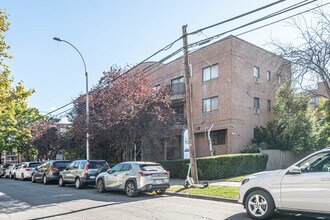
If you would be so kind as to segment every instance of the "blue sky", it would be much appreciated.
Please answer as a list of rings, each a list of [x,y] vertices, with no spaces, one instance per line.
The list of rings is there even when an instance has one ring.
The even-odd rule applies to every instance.
[[[33,88],[36,92],[29,100],[29,105],[40,109],[43,113],[48,112],[69,102],[85,89],[85,82],[83,65],[80,57],[69,45],[52,40],[53,37],[59,37],[72,43],[80,50],[85,59],[90,79],[90,87],[96,84],[103,72],[113,65],[136,64],[174,40],[181,36],[181,26],[188,23],[188,32],[210,25],[275,1],[263,0],[211,0],[151,1],[143,0],[135,1],[123,0],[119,1],[103,0],[89,1],[85,0],[55,1],[30,0],[22,1],[14,0],[8,1],[0,0],[0,9],[5,9],[9,15],[10,29],[6,34],[6,42],[11,46],[10,53],[15,58],[8,63],[16,82],[23,81],[26,88]],[[271,37],[276,38],[284,42],[293,42],[297,36],[287,23],[283,22],[239,37],[266,49]],[[224,31],[299,1],[295,0],[289,0],[271,8],[231,23],[207,30],[197,36],[193,36],[188,39],[190,43]],[[170,51],[151,59],[158,60],[168,55]],[[177,49],[183,45],[181,41],[173,46],[173,50]],[[237,34],[252,27],[242,30],[231,33]],[[311,6],[293,12],[303,11]],[[276,19],[290,15],[287,14]]]

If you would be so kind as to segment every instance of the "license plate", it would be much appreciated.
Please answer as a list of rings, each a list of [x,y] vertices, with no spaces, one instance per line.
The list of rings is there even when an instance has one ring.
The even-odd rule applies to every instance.
[[[154,183],[156,184],[160,184],[164,182],[161,180],[155,180]]]
[[[95,179],[95,176],[90,176],[90,179]]]

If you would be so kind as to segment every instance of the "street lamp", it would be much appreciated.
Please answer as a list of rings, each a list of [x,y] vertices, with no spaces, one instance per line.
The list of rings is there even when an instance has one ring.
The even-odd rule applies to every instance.
[[[53,37],[54,40],[67,43],[68,44],[74,48],[79,54],[83,62],[85,71],[86,83],[86,159],[88,160],[90,159],[89,154],[89,132],[88,134],[89,128],[89,96],[88,91],[89,93],[88,86],[88,75],[85,62],[83,57],[79,50],[73,45],[69,42],[56,37]]]

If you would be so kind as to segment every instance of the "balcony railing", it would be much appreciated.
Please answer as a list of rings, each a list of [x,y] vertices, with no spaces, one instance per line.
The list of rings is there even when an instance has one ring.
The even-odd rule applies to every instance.
[[[174,100],[180,100],[185,99],[185,84],[183,83],[180,83],[176,84],[172,84],[167,86],[167,88],[169,91],[171,95],[171,99]]]

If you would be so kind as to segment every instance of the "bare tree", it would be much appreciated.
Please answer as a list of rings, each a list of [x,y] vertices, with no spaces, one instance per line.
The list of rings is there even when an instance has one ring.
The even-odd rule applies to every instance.
[[[291,62],[292,68],[292,82],[294,86],[318,96],[330,97],[330,74],[329,70],[330,50],[330,16],[324,8],[319,7],[319,8],[311,12],[312,16],[311,22],[306,21],[306,18],[302,16],[295,19],[290,23],[300,34],[299,38],[293,43],[284,44],[277,40],[273,40],[271,44],[275,47],[275,52]]]

